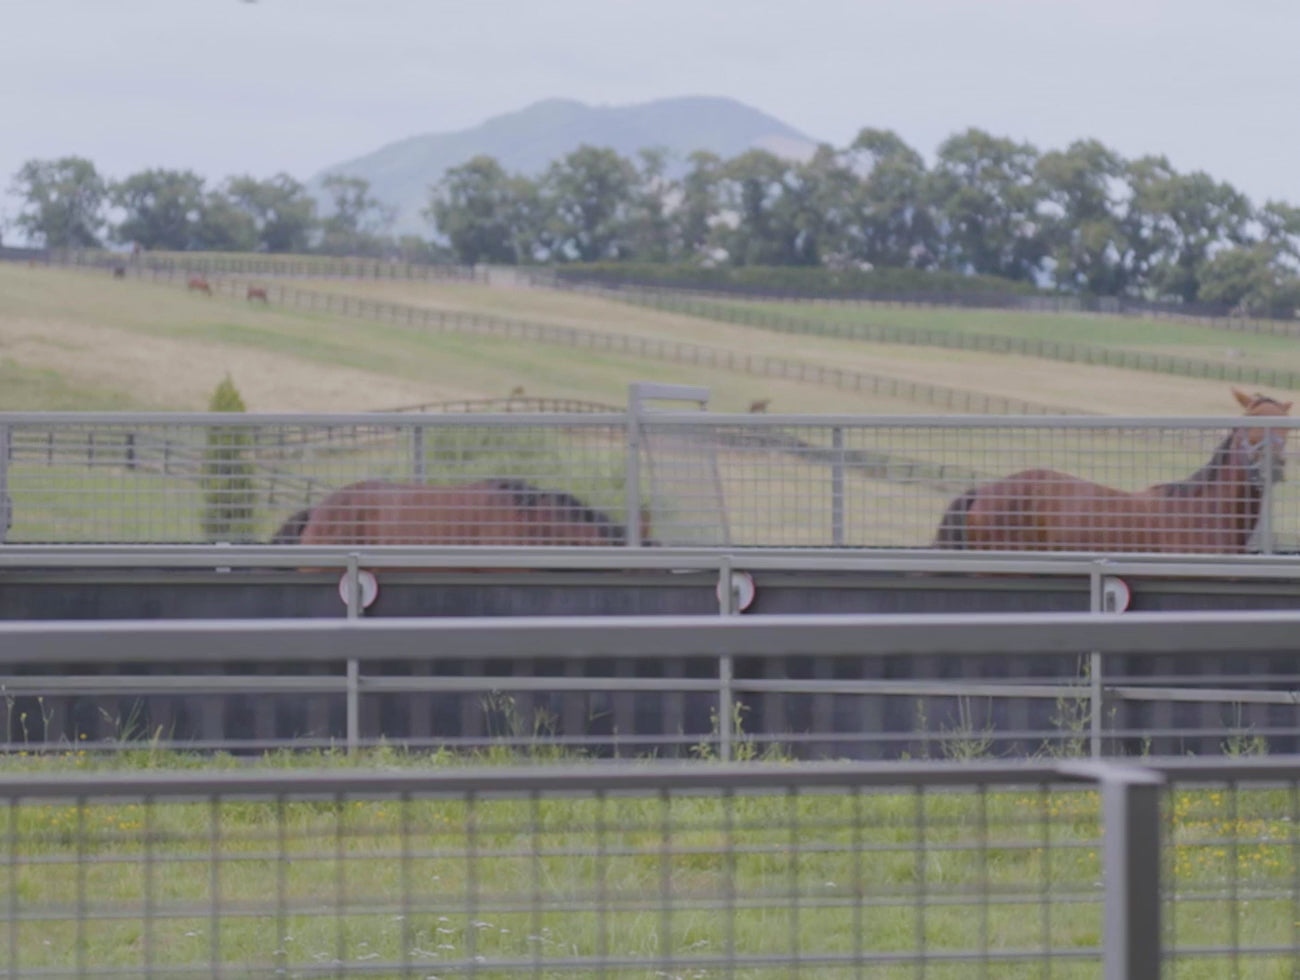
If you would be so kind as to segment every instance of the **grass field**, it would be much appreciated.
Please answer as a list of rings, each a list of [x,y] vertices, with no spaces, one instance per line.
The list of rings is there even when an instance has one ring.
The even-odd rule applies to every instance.
[[[757,314],[846,327],[868,324],[914,330],[991,335],[1032,340],[1051,340],[1127,350],[1179,355],[1232,364],[1300,369],[1300,351],[1295,338],[1212,327],[1191,321],[1080,313],[904,306],[881,303],[805,303],[698,297],[684,299],[690,309],[718,311],[722,316]],[[668,295],[665,305],[673,304]]]
[[[353,411],[455,399],[503,397],[519,386],[531,397],[571,397],[622,405],[630,380],[649,380],[708,386],[717,410],[744,410],[754,399],[771,398],[775,410],[897,414],[935,409],[901,401],[658,361],[500,339],[430,333],[399,326],[291,310],[262,310],[237,300],[187,294],[178,287],[83,272],[0,266],[0,370],[24,383],[0,395],[8,409],[130,408],[202,410],[212,389],[228,371],[253,411]],[[78,389],[87,392],[84,404],[71,397]],[[331,282],[330,288],[353,287],[352,283]]]
[[[699,343],[738,350],[775,355],[959,389],[1107,414],[1232,414],[1233,407],[1225,382],[995,353],[867,342],[853,339],[788,333],[658,310],[568,291],[495,287],[479,284],[446,284],[356,280],[328,283],[330,291],[439,309],[507,316],[536,322]],[[884,312],[906,314],[915,326],[930,325],[925,317],[932,314],[947,324],[970,313],[989,315],[988,311],[890,310]],[[1260,345],[1260,362],[1274,366],[1271,353],[1289,349],[1286,338],[1250,337]],[[1191,327],[1192,334],[1215,334],[1217,356],[1235,364],[1227,354],[1239,338]],[[861,308],[807,307],[836,315],[862,315]],[[812,411],[773,397],[772,411]],[[1122,319],[1109,329],[1139,329],[1149,321]],[[1020,314],[1045,330],[1051,314]],[[301,280],[301,288],[322,288],[318,281]],[[1105,317],[1078,317],[1089,322],[1108,323]],[[1196,337],[1181,336],[1183,345],[1192,345]],[[1153,324],[1176,331],[1177,324]],[[919,405],[906,411],[928,411]]]
[[[491,960],[518,959],[530,975],[558,979],[579,973],[557,961],[604,955],[632,961],[618,976],[713,976],[722,971],[688,964],[692,957],[873,954],[898,960],[871,965],[868,975],[886,980],[916,976],[915,954],[925,950],[927,978],[968,978],[986,953],[991,977],[1042,977],[1042,963],[1014,957],[1047,949],[1084,958],[1053,961],[1052,977],[1091,978],[1101,934],[1098,797],[1091,790],[1026,787],[973,792],[884,790],[865,792],[595,798],[552,793],[494,798],[373,798],[69,804],[28,802],[6,810],[8,881],[23,915],[6,939],[8,961],[25,970],[71,970],[79,964],[161,972],[223,964],[223,975],[292,975],[303,970],[359,969],[396,977],[386,964],[410,964],[423,976],[504,977]],[[1287,790],[1187,788],[1165,797],[1165,874],[1177,903],[1165,911],[1169,939],[1183,947],[1248,944],[1276,950],[1241,959],[1242,976],[1271,980],[1293,976],[1296,800]],[[0,772],[233,765],[143,753],[103,763],[71,750],[59,759],[9,758]],[[312,764],[441,767],[453,760],[378,750],[355,761],[341,755],[311,756]],[[1177,975],[1202,980],[1225,976],[1224,957],[1183,957]],[[788,977],[787,967],[751,967],[726,974],[746,978]],[[860,971],[807,963],[809,975],[848,980]],[[658,958],[667,952],[684,962],[664,974]],[[254,768],[294,765],[282,756]]]

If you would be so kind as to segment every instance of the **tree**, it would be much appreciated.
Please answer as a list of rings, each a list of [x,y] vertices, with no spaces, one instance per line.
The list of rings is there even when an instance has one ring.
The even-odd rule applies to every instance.
[[[260,247],[269,252],[302,252],[307,250],[311,234],[316,226],[315,203],[301,183],[287,174],[282,173],[263,181],[246,175],[228,179],[225,194],[233,204],[251,217],[255,226]]]
[[[1039,210],[1041,190],[1034,173],[1038,154],[1032,145],[993,136],[974,127],[945,141],[940,147],[931,179],[931,197],[943,229],[946,265],[954,270],[999,276],[1015,280],[1032,280],[1047,252]]]
[[[1146,157],[1129,164],[1127,176],[1131,192],[1128,215],[1130,240],[1137,243],[1135,251],[1145,273],[1146,283],[1159,295],[1173,296],[1189,303],[1198,300],[1201,269],[1218,247],[1246,244],[1253,211],[1247,198],[1225,183],[1217,183],[1205,173],[1178,174],[1164,157]]]
[[[123,243],[135,242],[145,249],[187,250],[199,247],[200,238],[199,227],[203,221],[205,205],[204,179],[191,171],[151,169],[142,171],[112,185],[110,194],[113,204],[125,212],[125,216],[113,231],[114,240]]]
[[[382,255],[389,245],[383,237],[395,219],[396,210],[370,195],[370,182],[363,178],[339,175],[328,175],[323,182],[324,189],[331,195],[334,211],[321,222],[322,237],[320,250],[328,254],[345,255]]]
[[[820,259],[814,216],[809,211],[813,199],[806,173],[798,170],[796,165],[765,150],[751,150],[727,162],[721,172],[721,199],[727,219],[718,236],[733,265],[815,265]]]
[[[55,160],[29,160],[17,171],[10,192],[23,198],[25,203],[15,222],[29,238],[42,245],[55,248],[95,247],[100,244],[100,231],[104,223],[102,211],[107,191],[105,183],[90,160],[69,155]]]
[[[635,181],[631,188],[623,237],[623,254],[633,260],[647,262],[668,262],[676,251],[674,239],[674,225],[671,215],[671,202],[678,194],[677,185],[666,176],[667,156],[665,151],[658,149],[648,149],[640,151],[638,164],[635,168]]]
[[[1046,242],[1054,265],[1053,276],[1059,288],[1101,296],[1117,296],[1127,291],[1131,278],[1131,246],[1121,224],[1116,192],[1125,172],[1125,161],[1116,153],[1095,140],[1074,141],[1066,150],[1046,153],[1038,161],[1036,171],[1043,195]]]
[[[933,264],[939,251],[936,223],[926,200],[928,176],[922,156],[891,131],[867,128],[861,130],[851,145],[839,155],[843,163],[857,178],[848,189],[849,197],[841,227],[841,246],[847,258],[876,267],[927,267]]]
[[[486,155],[479,155],[459,166],[448,169],[439,184],[432,188],[429,206],[422,212],[447,239],[459,262],[469,265],[482,263],[515,264],[531,256],[519,225],[524,211],[529,209],[536,192],[530,193],[529,182],[522,178],[510,178],[495,159]]]
[[[549,214],[550,252],[552,259],[591,262],[627,257],[629,249],[625,238],[634,189],[638,183],[638,174],[634,165],[611,149],[584,145],[550,166],[541,182],[541,191]]]
[[[673,211],[672,218],[675,256],[688,261],[703,254],[711,243],[713,225],[718,216],[720,186],[723,162],[717,155],[706,151],[696,151],[688,157],[690,168],[681,181],[679,206]]]
[[[204,250],[241,252],[255,250],[258,245],[258,229],[254,217],[219,190],[214,190],[205,195],[197,224],[194,230],[194,248]]]
[[[210,541],[240,542],[252,540],[254,533],[254,516],[256,495],[253,479],[253,464],[245,455],[251,442],[251,432],[246,426],[209,426],[200,477],[205,499],[202,521],[204,537]],[[211,412],[245,412],[245,404],[228,374],[214,391],[207,409]]]
[[[1241,245],[1219,251],[1198,270],[1199,289],[1198,299],[1256,316],[1292,318],[1300,304],[1300,277],[1282,261],[1284,252],[1276,245],[1267,241],[1248,245]]]

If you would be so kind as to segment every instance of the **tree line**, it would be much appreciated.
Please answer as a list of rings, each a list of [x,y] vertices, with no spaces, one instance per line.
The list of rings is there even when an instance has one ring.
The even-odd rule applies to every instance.
[[[113,181],[102,176],[90,159],[71,156],[52,160],[28,160],[14,176],[11,189],[25,204],[13,223],[29,241],[51,248],[89,248],[111,243],[151,250],[307,253],[377,257],[394,255],[413,261],[452,261],[448,251],[419,236],[391,236],[394,210],[372,196],[368,180],[335,174],[322,183],[331,205],[323,215],[305,185],[284,172],[267,179],[244,175],[230,177],[211,188],[204,177],[190,170],[150,168]]]
[[[986,276],[1095,297],[1136,297],[1237,307],[1258,314],[1291,315],[1300,301],[1300,209],[1276,200],[1256,207],[1242,192],[1201,172],[1179,173],[1163,155],[1129,160],[1095,140],[1078,140],[1065,149],[1041,153],[1033,146],[971,128],[944,141],[932,166],[892,131],[864,128],[847,148],[823,145],[804,163],[755,149],[728,160],[703,152],[692,154],[680,176],[669,177],[664,154],[648,150],[631,160],[611,150],[585,146],[554,162],[538,179],[509,174],[493,159],[482,155],[452,169],[432,188],[426,212],[461,262],[522,263],[619,262],[928,270]]]
[[[1231,185],[1201,172],[1180,173],[1164,156],[1125,157],[1091,138],[1051,152],[972,128],[944,140],[932,165],[892,131],[866,128],[845,148],[822,145],[803,163],[755,149],[730,159],[699,151],[674,169],[665,153],[650,148],[629,159],[608,148],[581,146],[534,177],[508,173],[493,157],[478,156],[450,169],[431,187],[424,211],[433,235],[392,237],[393,210],[375,199],[363,178],[332,175],[324,181],[330,209],[322,216],[306,187],[285,173],[265,180],[235,176],[212,188],[193,171],[150,169],[117,181],[106,180],[82,157],[27,162],[16,175],[13,190],[26,202],[15,223],[32,240],[53,246],[92,246],[107,240],[151,249],[307,252],[499,264],[642,263],[693,266],[906,270],[985,276],[1072,294],[1208,303],[1262,314],[1291,316],[1300,302],[1300,209],[1279,200],[1257,205]]]

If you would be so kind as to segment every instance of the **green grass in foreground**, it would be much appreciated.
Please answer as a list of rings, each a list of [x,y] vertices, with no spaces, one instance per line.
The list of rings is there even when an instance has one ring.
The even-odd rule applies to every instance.
[[[520,974],[555,978],[589,975],[582,960],[604,955],[636,964],[604,976],[785,977],[790,966],[724,968],[714,957],[881,956],[891,959],[862,970],[809,963],[801,976],[914,978],[923,948],[927,978],[966,978],[986,954],[991,977],[1043,977],[1042,948],[1078,957],[1053,962],[1051,977],[1095,977],[1101,933],[1098,799],[1093,791],[1023,787],[980,793],[912,790],[790,794],[777,786],[770,792],[734,796],[576,797],[558,794],[481,799],[393,798],[300,799],[63,805],[25,802],[6,811],[8,879],[21,916],[7,954],[18,969],[68,971],[80,964],[134,972],[148,964],[160,974],[221,963],[223,975],[266,976],[369,969],[378,975],[501,977]],[[1296,799],[1285,790],[1172,792],[1166,800],[1172,936],[1180,945],[1293,945]],[[72,750],[56,758],[9,757],[0,772],[233,766],[234,761],[140,752],[103,761]],[[335,753],[266,756],[254,768],[306,765],[427,768],[462,764],[452,757],[379,749],[351,758]],[[1242,977],[1291,977],[1291,955],[1244,958]],[[1222,977],[1225,961],[1190,957],[1178,965],[1180,978]],[[474,762],[518,761],[504,752],[488,752]]]

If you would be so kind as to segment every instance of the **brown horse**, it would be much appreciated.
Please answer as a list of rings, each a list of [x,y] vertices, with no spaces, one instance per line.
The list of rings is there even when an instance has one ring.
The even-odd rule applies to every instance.
[[[1050,469],[1030,469],[972,488],[951,502],[940,522],[933,548],[1012,550],[1245,553],[1257,525],[1267,489],[1283,479],[1286,430],[1246,424],[1233,430],[1201,469],[1182,481],[1155,485],[1132,494]],[[1248,417],[1276,417],[1287,415],[1292,402],[1281,402],[1260,394],[1250,396],[1233,388],[1233,393]]]
[[[213,296],[211,286],[204,276],[195,276],[188,279],[187,288],[188,291],[196,291],[204,293],[210,297]]]
[[[246,299],[249,301],[260,300],[264,305],[269,305],[269,299],[266,289],[262,287],[250,286],[247,289]]]
[[[340,488],[315,505],[291,515],[271,539],[273,544],[332,545],[541,545],[563,546],[622,545],[627,540],[624,527],[567,492],[544,490],[521,480],[493,479],[464,485],[450,486],[363,481]],[[643,517],[644,543],[649,544],[648,526]]]

